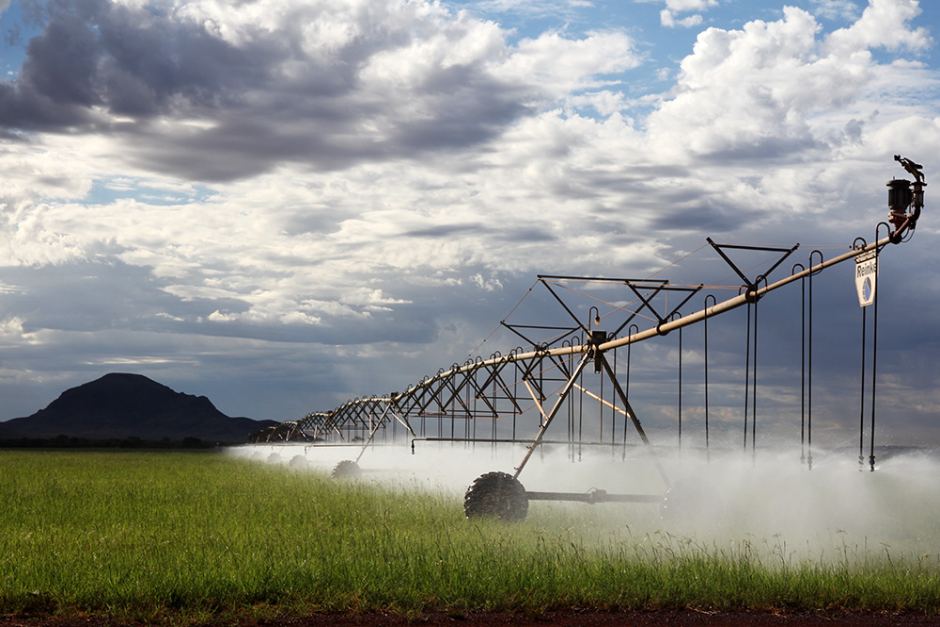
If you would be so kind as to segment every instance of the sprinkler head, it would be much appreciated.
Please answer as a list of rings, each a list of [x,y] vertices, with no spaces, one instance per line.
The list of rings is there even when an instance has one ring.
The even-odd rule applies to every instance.
[[[908,211],[914,199],[910,181],[905,179],[893,179],[886,184],[889,188],[888,198],[889,212],[889,222],[897,229],[902,225],[908,216]]]

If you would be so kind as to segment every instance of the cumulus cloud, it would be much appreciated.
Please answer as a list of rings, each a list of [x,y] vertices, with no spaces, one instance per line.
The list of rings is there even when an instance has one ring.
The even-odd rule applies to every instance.
[[[687,28],[699,25],[705,20],[702,15],[698,13],[684,17],[678,17],[679,14],[694,11],[704,11],[718,5],[718,0],[665,0],[665,8],[660,11],[660,22],[662,26],[669,28],[674,28],[678,26]]]
[[[600,85],[604,75],[615,74],[639,65],[639,57],[632,52],[632,41],[621,32],[591,32],[581,40],[570,40],[558,33],[548,32],[535,39],[523,39],[512,56],[495,69],[496,74],[510,83],[519,84],[534,82],[549,94],[557,98],[576,90]]]
[[[813,0],[813,12],[819,17],[832,20],[836,19],[849,20],[853,20],[857,18],[861,10],[858,4],[853,0]]]
[[[531,0],[479,0],[473,4],[479,11],[499,13],[516,13],[542,17],[550,15],[570,15],[577,10],[594,6],[593,0],[543,0],[539,2],[531,2]]]
[[[931,45],[932,40],[925,27],[910,28],[908,23],[920,14],[919,2],[915,0],[870,0],[861,17],[852,25],[833,32],[828,39],[828,46],[832,53],[847,55],[866,49],[877,48],[884,48],[892,51],[902,49],[921,52]]]
[[[703,22],[703,16],[699,14],[688,16],[684,18],[677,19],[672,11],[668,9],[663,9],[660,13],[660,21],[662,26],[669,28],[673,28],[677,26],[686,27],[691,27],[699,25]]]
[[[666,7],[672,11],[678,12],[704,10],[718,5],[718,0],[665,0]]]
[[[683,59],[675,95],[649,117],[650,132],[666,145],[675,147],[675,159],[689,158],[691,153],[716,159],[753,159],[810,153],[831,148],[835,130],[827,127],[834,121],[829,114],[839,107],[865,104],[864,115],[873,115],[883,82],[904,72],[899,65],[888,66],[875,62],[870,52],[872,48],[921,49],[927,40],[923,28],[908,25],[917,13],[917,6],[905,0],[874,0],[857,23],[823,37],[815,17],[801,9],[785,6],[782,19],[774,22],[752,21],[739,30],[708,29],[697,37],[693,54]],[[914,71],[909,81],[912,86],[919,81]]]

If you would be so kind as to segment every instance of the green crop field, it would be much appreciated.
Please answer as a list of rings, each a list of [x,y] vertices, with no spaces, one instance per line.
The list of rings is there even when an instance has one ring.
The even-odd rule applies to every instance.
[[[411,614],[427,611],[538,610],[571,608],[834,609],[938,612],[940,608],[940,562],[934,545],[926,555],[845,546],[843,559],[794,558],[776,540],[755,538],[727,544],[701,544],[659,532],[640,533],[601,508],[533,504],[526,523],[467,522],[457,497],[358,483],[336,483],[322,475],[243,461],[216,452],[2,452],[0,459],[0,614],[110,615],[132,620],[203,620],[209,616],[287,616],[319,611],[390,611]]]

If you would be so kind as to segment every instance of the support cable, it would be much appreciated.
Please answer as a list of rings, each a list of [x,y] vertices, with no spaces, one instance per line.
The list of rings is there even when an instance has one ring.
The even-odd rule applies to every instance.
[[[673,261],[668,262],[662,266],[654,270],[651,274],[657,274],[663,270],[670,267],[678,267],[690,257],[701,251],[709,245],[708,241],[697,248],[679,257]]]
[[[517,310],[539,282],[540,281],[536,278],[511,309],[501,320],[505,320],[512,316],[513,313]],[[473,357],[479,353],[482,346],[502,327],[502,322],[498,322],[492,329],[487,336],[468,353],[468,357]]]

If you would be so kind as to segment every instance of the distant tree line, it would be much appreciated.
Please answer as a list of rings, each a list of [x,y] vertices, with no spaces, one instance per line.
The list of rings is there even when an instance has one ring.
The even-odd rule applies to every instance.
[[[93,439],[61,435],[49,438],[18,438],[0,439],[0,448],[110,448],[133,449],[207,449],[217,447],[227,443],[205,441],[194,437],[187,437],[180,439],[163,438],[159,440],[150,440],[137,437]]]

